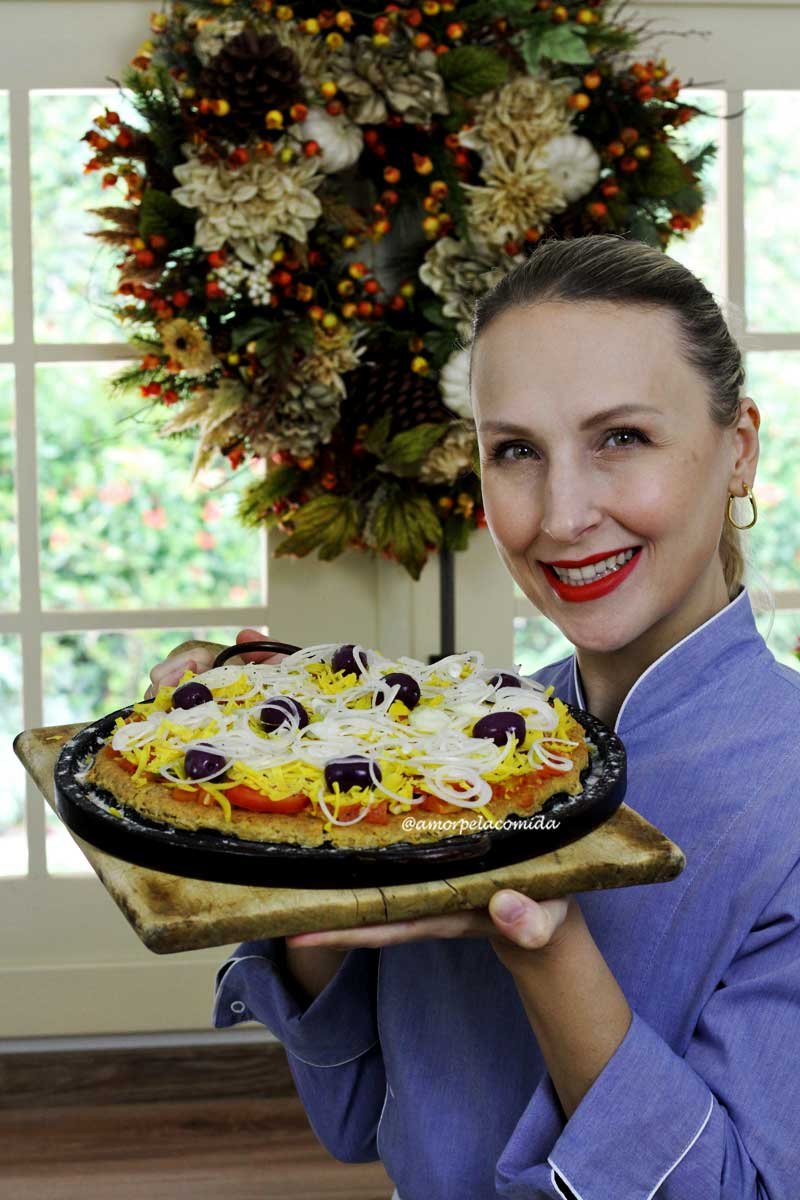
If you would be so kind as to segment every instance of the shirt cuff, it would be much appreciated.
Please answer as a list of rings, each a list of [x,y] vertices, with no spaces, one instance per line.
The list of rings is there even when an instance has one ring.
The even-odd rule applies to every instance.
[[[311,1066],[338,1066],[362,1056],[378,1042],[377,1015],[377,979],[378,949],[356,948],[349,950],[336,973],[321,992],[306,1006],[287,971],[283,937],[244,942],[216,972],[212,1019],[214,1028],[226,1028],[245,1021],[259,1021],[267,1027],[292,1055]]]
[[[567,1121],[548,1073],[538,1086],[497,1163],[498,1192],[503,1196],[514,1197],[520,1184],[542,1185],[544,1159],[552,1170],[548,1181],[552,1189],[539,1194],[561,1196],[556,1179],[564,1180],[564,1192],[586,1200],[651,1200],[659,1187],[690,1150],[707,1125],[715,1100],[705,1081],[634,1010],[632,1023],[618,1048]]]

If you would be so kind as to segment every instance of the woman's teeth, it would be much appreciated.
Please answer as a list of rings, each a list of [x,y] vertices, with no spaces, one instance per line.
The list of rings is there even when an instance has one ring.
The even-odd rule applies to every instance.
[[[552,567],[559,579],[574,585],[580,585],[605,576],[617,570],[634,556],[635,550],[630,549],[619,554],[581,568],[570,568]]]

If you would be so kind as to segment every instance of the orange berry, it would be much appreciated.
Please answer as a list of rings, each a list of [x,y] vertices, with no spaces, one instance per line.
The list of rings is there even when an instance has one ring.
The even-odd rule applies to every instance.
[[[578,92],[571,95],[567,98],[567,106],[577,111],[583,111],[589,107],[591,103],[590,97],[585,92]]]

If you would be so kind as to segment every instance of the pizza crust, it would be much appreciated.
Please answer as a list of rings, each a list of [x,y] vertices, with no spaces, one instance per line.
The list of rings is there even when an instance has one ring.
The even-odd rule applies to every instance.
[[[332,826],[329,831],[324,829],[324,814],[316,815],[310,807],[295,813],[268,814],[232,807],[230,823],[216,801],[207,805],[194,799],[176,800],[171,794],[171,784],[145,780],[134,781],[115,758],[104,753],[102,748],[86,775],[86,780],[105,788],[117,802],[130,807],[152,820],[177,829],[192,830],[211,829],[252,842],[283,842],[304,846],[333,846],[364,849],[397,843],[430,844],[451,836],[460,836],[492,829],[477,811],[465,809],[456,814],[428,812],[417,806],[401,813],[390,813],[387,825],[362,820],[349,826]],[[493,797],[488,808],[497,824],[513,814],[532,818],[548,798],[558,793],[578,794],[584,789],[579,776],[590,762],[584,729],[570,714],[567,719],[569,739],[580,743],[569,752],[573,762],[571,770],[559,775],[542,777],[538,772],[514,776],[493,787]],[[404,818],[415,818],[412,828],[403,828]]]

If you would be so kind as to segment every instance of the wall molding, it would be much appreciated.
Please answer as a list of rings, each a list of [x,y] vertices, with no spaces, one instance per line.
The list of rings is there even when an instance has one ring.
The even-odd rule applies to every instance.
[[[0,1054],[0,1111],[45,1107],[98,1106],[192,1101],[222,1101],[241,1098],[264,1100],[297,1096],[284,1048],[279,1042],[224,1045],[225,1034],[220,1035],[220,1044],[197,1047],[156,1047],[131,1049],[59,1050],[45,1049],[19,1054]]]

